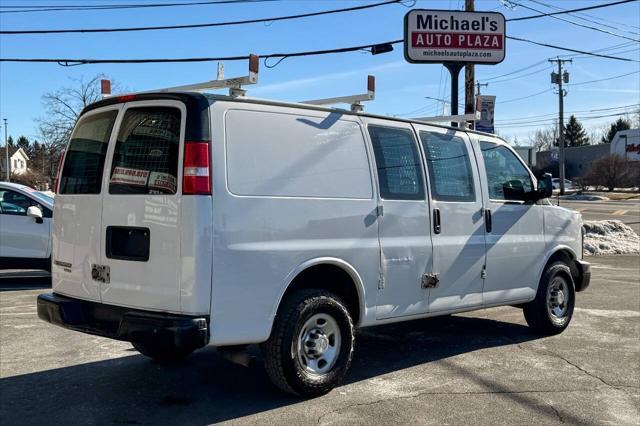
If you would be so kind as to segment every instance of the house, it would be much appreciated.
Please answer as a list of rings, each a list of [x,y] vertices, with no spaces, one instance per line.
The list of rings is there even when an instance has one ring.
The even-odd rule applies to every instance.
[[[29,158],[22,148],[20,148],[9,146],[9,169],[11,174],[22,174],[28,171],[28,164]],[[6,180],[6,148],[0,148],[0,177]]]

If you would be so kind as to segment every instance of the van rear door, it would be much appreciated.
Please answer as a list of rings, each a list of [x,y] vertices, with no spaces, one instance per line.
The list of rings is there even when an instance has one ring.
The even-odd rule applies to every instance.
[[[109,268],[109,280],[101,285],[101,298],[103,303],[147,309],[180,312],[180,300],[181,182],[179,177],[181,170],[186,111],[185,105],[181,102],[169,100],[152,100],[125,103],[114,140],[109,148],[102,208],[102,220],[101,237],[104,242],[101,264]]]
[[[103,181],[103,172],[110,139],[112,138],[117,116],[123,105],[113,105],[85,113],[80,119],[74,129],[64,158],[60,172],[54,211],[52,250],[53,265],[52,270],[52,285],[54,292],[89,300],[100,301],[100,292],[99,283],[91,278],[92,265],[99,264],[101,257],[101,225]]]

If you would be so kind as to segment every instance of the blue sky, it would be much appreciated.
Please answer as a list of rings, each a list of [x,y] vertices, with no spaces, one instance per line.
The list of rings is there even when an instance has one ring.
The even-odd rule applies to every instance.
[[[396,4],[368,10],[288,21],[199,29],[121,33],[30,35],[0,35],[0,57],[149,58],[239,55],[323,49],[380,42],[402,38],[404,16],[409,8]],[[448,74],[440,64],[406,64],[400,45],[393,52],[375,56],[362,52],[288,59],[272,69],[261,68],[259,86],[249,87],[249,95],[291,101],[359,93],[364,91],[367,74],[375,74],[377,86],[376,100],[366,106],[367,111],[387,115],[415,116],[436,115],[442,111],[442,104],[424,97],[449,98]],[[579,56],[567,66],[573,84],[630,73],[627,77],[568,87],[565,112],[581,111],[576,115],[590,117],[619,112],[608,108],[640,103],[640,45],[624,39],[547,18],[507,23],[507,35],[588,51],[618,46],[603,53],[635,59],[630,62]],[[102,72],[133,92],[214,79],[216,72],[216,63],[120,65],[91,65],[64,67],[52,64],[0,63],[0,118],[8,118],[10,135],[38,137],[34,119],[42,115],[41,99],[42,93],[73,84],[72,78],[90,78]],[[99,11],[66,11],[0,14],[0,27],[5,30],[26,29],[170,25],[271,17],[359,5],[367,2],[352,0],[287,0],[263,3]],[[497,96],[496,119],[499,133],[524,143],[537,126],[546,127],[557,111],[558,101],[550,83],[551,65],[545,60],[568,53],[508,39],[505,62],[491,66],[476,66],[476,79],[489,82],[483,93]],[[640,1],[586,12],[592,23],[564,15],[560,16],[587,25],[592,25],[636,39],[640,38]],[[152,3],[167,2],[163,0],[0,0],[0,5]],[[505,8],[500,0],[476,0],[476,10],[496,10],[508,18],[534,14],[523,7]],[[417,1],[415,8],[462,9],[465,0]],[[567,10],[611,1],[540,0]],[[225,63],[225,76],[246,74],[246,62]],[[605,126],[617,117],[584,120],[587,129]],[[546,7],[528,0],[517,0],[520,4],[547,11]],[[524,68],[521,72],[498,79],[487,79]]]

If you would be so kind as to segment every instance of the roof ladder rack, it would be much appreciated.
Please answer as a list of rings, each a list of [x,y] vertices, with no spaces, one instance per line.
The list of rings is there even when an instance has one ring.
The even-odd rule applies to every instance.
[[[461,115],[438,116],[430,117],[422,117],[412,118],[411,120],[424,122],[431,123],[443,122],[460,123],[465,123],[468,121],[480,120],[480,115],[479,111],[474,113]]]
[[[304,101],[300,103],[315,105],[330,105],[342,103],[350,104],[352,112],[363,112],[363,107],[362,102],[374,100],[375,98],[375,77],[371,75],[368,75],[367,82],[367,93],[340,97],[321,99]]]
[[[224,79],[224,68],[222,63],[218,63],[218,70],[217,79],[204,82],[167,88],[156,90],[153,92],[186,91],[203,91],[217,89],[229,88],[229,96],[234,97],[240,97],[245,96],[246,90],[241,87],[244,85],[256,84],[258,82],[259,62],[259,56],[251,54],[249,57],[249,74],[246,76]]]

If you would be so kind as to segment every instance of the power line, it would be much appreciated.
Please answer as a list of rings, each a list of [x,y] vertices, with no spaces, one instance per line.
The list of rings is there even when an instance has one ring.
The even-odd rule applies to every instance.
[[[531,69],[531,68],[544,63],[547,63],[547,60],[543,60],[526,66],[517,70],[509,72],[508,73],[490,77],[481,80],[483,81],[489,81],[518,73],[524,71]]]
[[[271,22],[298,19],[324,15],[342,13],[368,9],[394,4],[399,4],[404,0],[387,0],[382,2],[372,4],[368,4],[346,8],[328,10],[301,14],[258,19],[194,24],[163,26],[133,27],[107,28],[77,29],[57,29],[35,30],[1,30],[0,34],[10,35],[25,34],[49,34],[72,33],[93,33],[116,32],[128,32],[158,30],[185,29],[228,26],[256,23]]]
[[[596,24],[613,29],[619,29],[620,25],[632,28],[636,28],[640,29],[640,27],[636,27],[626,24],[607,20],[601,17],[592,16],[587,14],[581,13],[568,13],[572,16],[578,19]],[[537,0],[529,0],[530,2],[538,4],[544,6],[548,8],[557,10],[562,11],[566,10],[560,7]],[[626,30],[621,30],[631,34],[637,35],[637,32],[634,32]],[[618,26],[610,25],[603,22],[611,22]]]
[[[194,62],[235,61],[248,60],[250,55],[239,55],[237,56],[205,57],[181,58],[157,58],[135,59],[93,59],[45,58],[0,58],[0,62],[28,62],[51,63],[57,63],[64,66],[71,66],[89,64],[132,64],[155,63],[171,63]],[[339,48],[310,51],[283,53],[273,53],[259,56],[264,59],[298,57],[320,55],[358,51],[369,49],[382,44],[396,44],[403,43],[403,39],[389,42]]]
[[[546,114],[530,116],[513,119],[496,120],[496,124],[522,124],[531,123],[539,121],[547,121],[552,118],[555,118],[556,113],[549,113],[551,114]],[[605,111],[622,110],[617,113],[621,113],[633,112],[633,110],[627,111],[627,109],[640,107],[640,104],[631,104],[629,105],[606,108],[587,110],[580,110],[568,112],[566,113],[573,115],[587,113],[601,112]]]
[[[589,84],[597,82],[611,80],[615,79],[634,74],[640,73],[640,71],[635,71],[633,72],[609,77],[602,79],[581,82],[569,84],[573,86]],[[499,104],[508,103],[523,100],[538,96],[548,92],[552,89],[545,89],[545,90],[520,97],[505,100],[496,102]]]
[[[573,86],[589,84],[597,82],[606,81],[624,77],[627,76],[640,73],[640,71],[636,71],[628,73],[600,79],[582,82],[574,83],[570,83],[566,85],[570,86]]]
[[[618,34],[605,30],[587,25],[578,23],[561,17],[555,16],[556,13],[545,14],[543,11],[512,1],[512,3],[529,10],[540,13],[548,17],[565,22],[580,27],[600,32],[617,37],[638,42],[640,42],[639,40]]]
[[[0,31],[0,34],[10,35],[29,34],[48,34],[71,33],[88,33],[121,32],[183,29],[237,25],[253,23],[269,22],[294,19],[366,9],[397,3],[403,4],[403,0],[389,0],[385,2],[348,8],[303,14],[270,18],[224,22],[162,26],[137,27],[105,28],[67,29],[23,30],[18,30]],[[528,19],[533,19],[567,13],[613,6],[626,3],[633,2],[639,0],[619,0],[619,1],[595,6],[542,14],[525,17],[507,19],[506,21],[516,21]]]
[[[200,62],[227,61],[232,61],[245,60],[249,59],[249,55],[239,55],[235,56],[213,57],[171,58],[120,59],[82,59],[60,58],[0,58],[0,62],[47,63],[57,63],[64,66],[70,66],[90,64],[131,64],[154,63],[177,63]],[[338,53],[343,53],[368,49],[384,44],[392,45],[404,43],[402,39],[387,42],[348,47],[321,50],[286,53],[275,53],[260,55],[263,59],[275,58],[311,56]],[[611,59],[627,61],[634,61],[630,59],[592,53],[533,41],[509,36],[505,36],[508,38],[562,50]]]
[[[211,0],[205,1],[187,0],[173,3],[166,2],[162,3],[130,3],[108,4],[66,5],[62,4],[46,5],[27,5],[23,4],[17,5],[0,5],[0,8],[13,9],[45,8],[57,7],[74,9],[79,8],[115,7],[153,7],[201,5],[221,3],[240,3],[245,2],[264,1],[262,0]],[[266,1],[280,1],[278,0],[263,0]],[[63,0],[57,0],[62,2]]]
[[[524,123],[522,124],[506,124],[500,125],[496,124],[496,127],[503,128],[534,127],[538,127],[546,125],[552,125],[556,124],[556,120],[547,120],[547,121]],[[624,112],[594,116],[575,116],[577,120],[586,121],[593,120],[602,118],[613,117],[617,117],[629,114],[634,113],[634,111],[626,111]]]
[[[125,4],[80,5],[16,5],[0,6],[0,9],[13,9],[11,10],[0,10],[0,14],[13,13],[45,12],[54,11],[79,11],[110,10],[127,9],[150,8],[170,7],[193,6],[252,3],[271,2],[281,0],[218,0],[214,1],[185,2],[177,3]]]
[[[548,65],[541,69],[537,69],[528,73],[513,77],[503,79],[499,79],[491,81],[491,84],[496,84],[505,82],[515,80],[526,77],[532,75],[540,73],[553,67],[550,65]],[[488,81],[483,79],[482,79],[481,81]]]
[[[505,100],[496,102],[497,104],[501,104],[513,102],[526,99],[532,98],[551,91],[551,89],[549,88],[542,91],[531,94],[524,96]]]
[[[542,13],[538,15],[534,15],[516,18],[511,18],[507,21],[519,21],[539,18],[542,17],[546,17],[570,13],[609,7],[622,4],[634,2],[639,0],[621,0],[615,2],[602,4],[580,8],[549,13]],[[511,3],[518,4],[510,0]]]
[[[640,62],[638,61],[627,58],[618,57],[590,52],[581,51],[581,50],[574,49],[563,47],[553,45],[520,38],[512,36],[506,36],[506,38],[518,41],[525,42],[545,47],[555,48],[556,49],[568,51],[581,54],[586,54],[591,56],[595,56],[604,58],[613,59],[632,62]]]

